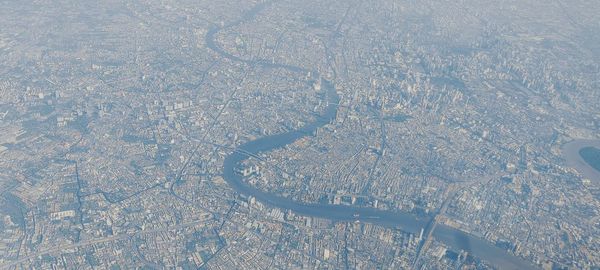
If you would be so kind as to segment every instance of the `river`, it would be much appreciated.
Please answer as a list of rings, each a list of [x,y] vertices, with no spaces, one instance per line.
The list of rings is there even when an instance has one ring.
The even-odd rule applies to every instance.
[[[332,82],[327,80],[322,80],[322,85],[327,94],[322,96],[328,104],[324,113],[313,122],[307,124],[301,128],[283,133],[263,137],[250,141],[238,146],[236,150],[225,158],[223,166],[223,176],[226,182],[238,193],[253,197],[258,201],[271,206],[290,210],[301,215],[327,219],[337,222],[352,222],[356,221],[374,224],[391,228],[398,228],[406,232],[417,233],[432,220],[432,216],[418,216],[410,213],[344,205],[338,205],[314,203],[304,203],[280,196],[274,193],[265,192],[245,183],[242,176],[235,172],[236,167],[243,161],[253,156],[286,146],[312,133],[335,119],[340,99]],[[484,260],[501,269],[535,269],[532,265],[517,257],[510,254],[487,241],[476,236],[448,226],[438,224],[432,235],[435,239],[456,250],[465,250],[474,256]],[[291,71],[306,74],[309,70],[305,68],[261,60],[245,60],[226,51],[216,44],[215,35],[222,29],[236,26],[251,19],[255,16],[270,3],[263,3],[256,6],[244,14],[240,19],[220,27],[213,27],[207,33],[205,41],[209,49],[217,53],[222,57],[232,61],[265,68],[282,68]],[[313,74],[319,75],[313,70]]]
[[[600,183],[600,171],[597,170],[586,161],[582,156],[581,149],[592,148],[600,149],[600,140],[584,139],[577,139],[563,145],[562,149],[563,155],[567,165],[576,169],[581,175],[589,180],[596,185]]]

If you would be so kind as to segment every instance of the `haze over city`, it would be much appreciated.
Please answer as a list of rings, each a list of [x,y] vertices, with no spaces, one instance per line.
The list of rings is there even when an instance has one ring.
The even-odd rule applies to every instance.
[[[304,0],[249,0],[49,1],[8,1],[0,3],[0,269],[600,269],[600,5],[594,1],[488,0]]]

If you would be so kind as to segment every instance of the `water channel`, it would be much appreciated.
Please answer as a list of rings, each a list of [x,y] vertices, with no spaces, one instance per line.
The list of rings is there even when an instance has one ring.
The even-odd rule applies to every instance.
[[[225,158],[223,166],[223,176],[226,182],[239,193],[253,197],[258,201],[271,206],[292,211],[301,215],[327,219],[337,222],[364,222],[391,228],[397,228],[407,232],[417,233],[431,222],[432,216],[419,216],[409,213],[391,211],[347,205],[339,205],[316,203],[304,203],[283,197],[278,194],[263,191],[245,183],[242,176],[236,173],[236,168],[243,161],[251,157],[289,145],[331,122],[335,118],[340,98],[337,93],[332,82],[327,80],[323,80],[323,89],[327,92],[323,97],[327,105],[324,113],[314,121],[298,129],[278,134],[263,137],[250,141],[238,146],[236,150]],[[444,225],[438,224],[432,234],[435,239],[456,250],[465,250],[474,256],[487,261],[501,269],[535,269],[532,265],[485,240],[472,234]],[[262,60],[246,60],[231,54],[220,47],[217,43],[215,37],[218,32],[223,29],[233,27],[250,20],[270,3],[264,3],[256,6],[244,14],[240,19],[220,27],[215,27],[208,31],[205,40],[208,47],[222,57],[237,62],[269,69],[270,68],[276,69],[281,68],[301,74],[305,74],[310,71],[304,68],[290,65],[274,63]],[[312,70],[317,75],[316,71]]]

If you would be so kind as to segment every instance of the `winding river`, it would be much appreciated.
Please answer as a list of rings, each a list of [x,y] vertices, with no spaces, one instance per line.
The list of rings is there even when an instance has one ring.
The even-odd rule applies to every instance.
[[[392,228],[398,228],[406,232],[417,233],[432,221],[432,216],[418,216],[408,213],[353,206],[315,203],[304,203],[260,190],[244,182],[242,176],[235,172],[236,167],[243,161],[253,156],[289,145],[331,122],[336,115],[340,98],[336,92],[333,83],[322,79],[322,85],[327,94],[323,97],[327,105],[324,113],[314,121],[298,129],[274,135],[262,137],[242,144],[232,153],[225,158],[223,166],[223,176],[226,182],[239,193],[253,197],[258,201],[268,205],[284,209],[288,209],[300,215],[327,219],[337,222],[351,222],[356,221],[374,224]],[[523,260],[512,255],[481,238],[454,228],[438,224],[432,234],[435,239],[457,250],[464,250],[477,257],[485,260],[501,269],[534,269],[534,267]],[[217,44],[215,37],[220,30],[233,27],[250,20],[270,3],[263,3],[257,5],[243,15],[240,19],[220,27],[211,28],[207,33],[205,39],[208,48],[229,60],[250,65],[276,69],[280,68],[299,73],[306,74],[309,70],[304,68],[290,65],[280,64],[262,60],[245,60],[226,51]],[[318,74],[312,69],[313,74]]]

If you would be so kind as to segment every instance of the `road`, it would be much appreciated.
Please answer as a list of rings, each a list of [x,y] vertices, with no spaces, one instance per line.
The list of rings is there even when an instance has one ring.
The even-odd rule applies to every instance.
[[[143,235],[168,231],[177,230],[184,228],[206,223],[208,221],[213,219],[211,217],[178,224],[173,226],[169,226],[155,229],[142,230],[136,232],[120,234],[111,236],[93,239],[88,240],[66,245],[60,245],[50,248],[41,250],[34,253],[22,256],[17,260],[0,264],[0,269],[6,269],[17,266],[22,263],[26,262],[26,261],[35,259],[40,256],[48,254],[54,254],[63,252],[66,250],[70,250],[84,247],[92,245],[107,243],[119,240],[124,240],[133,237],[137,237]]]

